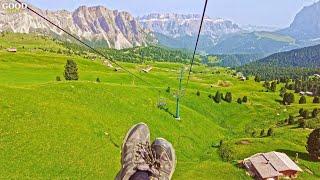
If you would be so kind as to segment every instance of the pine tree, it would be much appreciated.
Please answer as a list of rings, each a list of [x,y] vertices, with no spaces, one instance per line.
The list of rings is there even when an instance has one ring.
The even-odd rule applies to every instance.
[[[270,90],[274,92],[275,92],[277,87],[277,83],[278,82],[274,81],[271,83]]]
[[[198,90],[196,94],[198,96],[200,96],[200,91]]]
[[[289,105],[293,103],[294,103],[295,99],[294,94],[292,93],[285,93],[283,99],[283,103]]]
[[[313,103],[318,104],[320,103],[320,98],[317,96],[315,96],[313,100]]]
[[[306,97],[305,96],[301,96],[300,101],[299,99],[299,104],[306,104]]]
[[[246,96],[244,96],[242,100],[244,102],[242,103],[247,103],[248,101],[248,97]]]
[[[221,93],[218,91],[217,90],[215,97],[214,96],[214,100],[216,103],[220,103],[221,101]]]
[[[302,117],[305,119],[307,119],[309,116],[309,111],[308,110],[304,110],[302,113]]]
[[[284,95],[287,91],[288,90],[284,87],[282,87],[280,91],[280,97],[283,97]]]
[[[312,112],[312,117],[315,118],[317,117],[319,113],[319,109],[315,108]]]
[[[242,99],[240,98],[238,98],[237,101],[238,104],[242,104]]]
[[[231,92],[227,92],[225,97],[225,101],[229,103],[233,102],[232,101],[232,93]]]
[[[169,93],[171,92],[171,88],[169,87],[167,87],[166,92]]]
[[[304,109],[302,108],[300,108],[299,113],[300,116],[302,116]]]
[[[66,80],[77,80],[79,79],[78,75],[78,71],[77,64],[72,60],[67,60],[67,62],[65,66],[65,69],[64,76]]]
[[[261,138],[263,135],[264,137],[265,131],[263,128],[260,133]]]
[[[255,82],[260,82],[261,80],[259,76],[255,76],[255,80],[254,78]]]
[[[267,132],[267,136],[273,136],[274,135],[274,131],[273,128],[269,128]]]
[[[316,129],[309,135],[306,148],[309,153],[310,156],[312,160],[318,161],[320,157],[320,129]]]
[[[294,117],[291,115],[289,115],[288,124],[290,125],[294,124]]]

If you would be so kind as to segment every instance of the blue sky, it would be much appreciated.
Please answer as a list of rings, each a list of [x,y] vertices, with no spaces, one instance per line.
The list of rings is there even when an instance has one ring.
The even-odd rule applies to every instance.
[[[285,27],[291,23],[294,17],[304,6],[311,4],[319,0],[209,0],[207,15],[214,17],[219,17],[231,20],[241,25],[246,25],[248,24],[264,26]],[[25,0],[28,2],[38,7],[53,10],[62,9],[73,10],[81,5],[85,5],[89,6],[96,5],[103,5],[111,9],[117,9],[123,11],[127,11],[136,16],[140,16],[146,14],[154,12],[159,12],[163,13],[167,12],[184,13],[201,13],[203,6],[204,0]]]

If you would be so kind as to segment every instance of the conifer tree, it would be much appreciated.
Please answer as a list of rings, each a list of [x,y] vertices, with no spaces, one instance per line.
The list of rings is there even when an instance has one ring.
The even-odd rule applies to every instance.
[[[72,60],[67,60],[67,62],[65,66],[65,70],[64,75],[65,79],[70,81],[71,80],[77,80],[79,79],[78,75],[78,71],[77,64]]]

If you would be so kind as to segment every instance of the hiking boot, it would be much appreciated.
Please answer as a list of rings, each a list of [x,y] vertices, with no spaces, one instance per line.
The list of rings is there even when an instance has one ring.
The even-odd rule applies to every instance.
[[[154,165],[156,170],[157,169],[159,173],[160,174],[152,174],[152,178],[159,180],[170,180],[175,170],[176,164],[176,158],[175,151],[171,143],[164,139],[160,138],[157,138],[153,143],[151,147],[156,160],[156,162]]]
[[[152,151],[150,145],[150,133],[149,129],[147,125],[143,123],[139,123],[131,128],[128,132],[125,138],[122,146],[121,159],[122,168],[115,179],[118,180],[128,180],[133,174],[139,170],[142,171],[146,171],[151,173],[155,172],[150,168],[152,163],[154,164]]]

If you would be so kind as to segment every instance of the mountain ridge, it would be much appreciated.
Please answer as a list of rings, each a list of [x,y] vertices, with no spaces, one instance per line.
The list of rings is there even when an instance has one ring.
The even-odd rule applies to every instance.
[[[136,46],[144,46],[150,44],[157,43],[148,30],[141,27],[141,26],[131,14],[127,12],[120,12],[117,10],[111,10],[103,6],[95,6],[89,7],[85,6],[81,6],[73,11],[61,10],[55,11],[43,10],[33,7],[38,12],[43,15],[62,28],[77,36],[83,40],[92,41],[104,41],[106,46],[110,48],[120,49],[133,47]],[[26,10],[16,13],[9,13],[2,9],[0,9],[0,31],[10,31],[20,33],[40,32],[44,33],[53,34],[57,36],[63,35],[63,32],[31,12]]]

